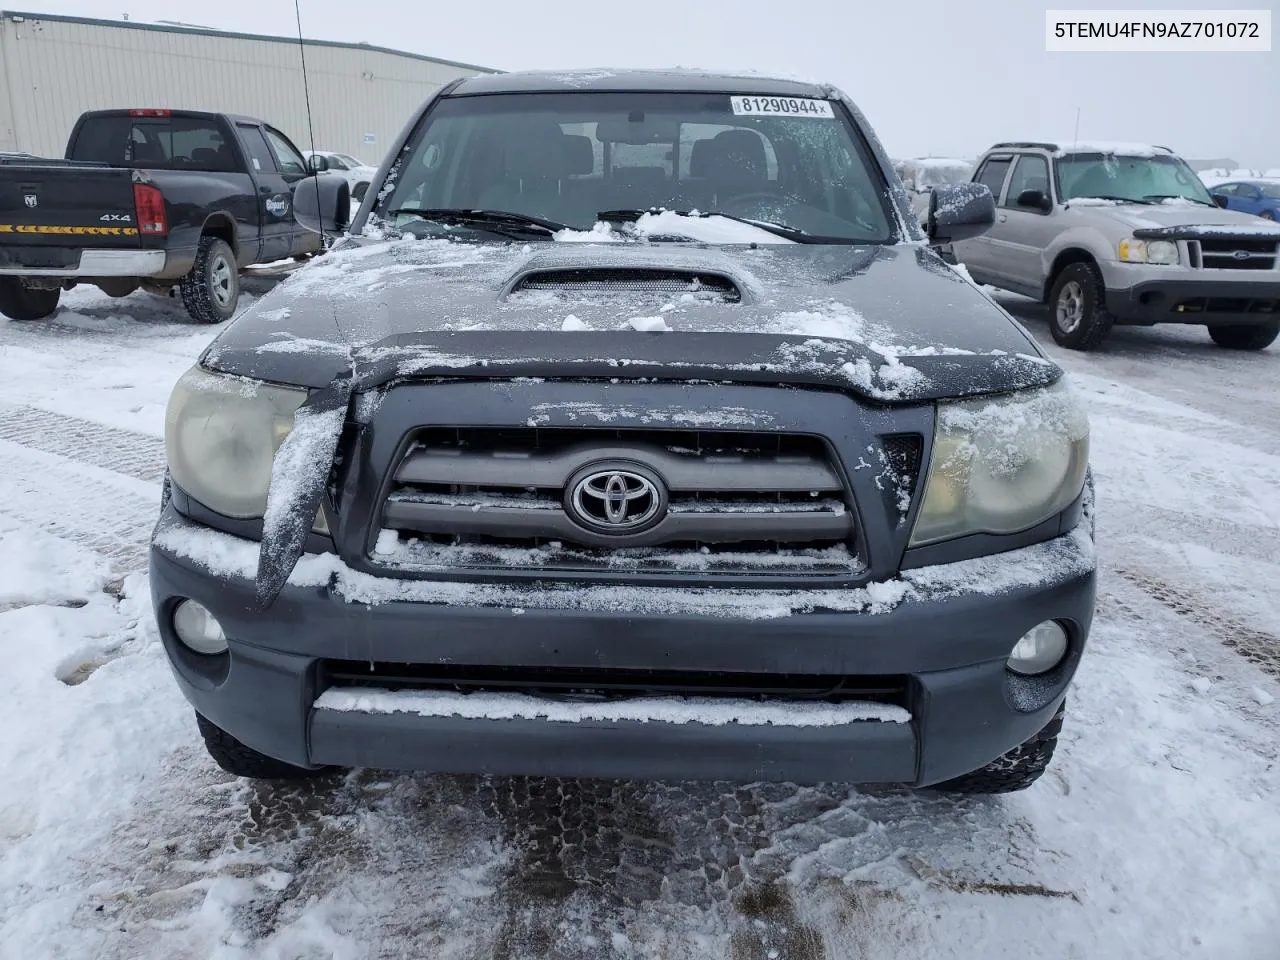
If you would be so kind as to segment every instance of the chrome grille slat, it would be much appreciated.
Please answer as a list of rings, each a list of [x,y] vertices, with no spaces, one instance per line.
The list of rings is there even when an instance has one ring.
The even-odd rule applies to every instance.
[[[435,534],[469,535],[562,540],[599,547],[656,546],[675,541],[693,541],[723,543],[754,541],[806,542],[847,539],[852,533],[852,520],[847,510],[773,513],[741,512],[671,512],[652,529],[626,536],[596,534],[575,524],[563,511],[522,508],[481,509],[397,500],[389,500],[384,510],[384,526],[392,529]]]
[[[555,489],[561,487],[586,459],[636,459],[661,473],[673,492],[748,492],[764,490],[784,492],[841,492],[844,486],[830,464],[814,458],[789,457],[757,458],[718,456],[714,458],[676,453],[657,446],[616,444],[580,445],[553,452],[522,453],[514,451],[451,451],[445,454],[429,448],[409,452],[396,474],[398,483]]]

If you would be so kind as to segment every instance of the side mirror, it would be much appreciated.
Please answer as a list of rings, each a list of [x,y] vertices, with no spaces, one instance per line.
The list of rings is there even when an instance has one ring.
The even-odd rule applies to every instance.
[[[327,171],[330,165],[326,157],[318,155],[312,155],[307,158],[307,165],[309,170],[313,173],[317,173]]]
[[[1028,207],[1047,212],[1051,211],[1053,206],[1051,198],[1041,190],[1035,189],[1026,189],[1019,193],[1016,199],[1016,204],[1021,207]]]
[[[1228,199],[1226,195],[1216,193],[1211,195],[1214,202],[1217,206],[1224,209],[1228,207]]]
[[[338,174],[322,173],[303,178],[294,185],[294,217],[300,226],[315,233],[330,234],[339,234],[348,226],[350,209],[350,187],[346,178]]]
[[[988,186],[980,183],[936,185],[930,195],[926,230],[931,244],[936,245],[946,244],[978,236],[987,231],[995,223],[996,213],[995,201]]]

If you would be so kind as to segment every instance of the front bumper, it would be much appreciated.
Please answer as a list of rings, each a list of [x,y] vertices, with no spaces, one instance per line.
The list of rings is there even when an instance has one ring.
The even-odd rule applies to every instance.
[[[1120,322],[1143,325],[1161,323],[1221,324],[1260,324],[1280,321],[1280,271],[1189,270],[1184,268],[1112,263],[1103,266],[1107,311]],[[1221,274],[1234,274],[1228,279]]]
[[[198,712],[259,752],[300,766],[341,765],[461,773],[633,778],[936,783],[982,766],[1032,736],[1050,720],[1066,694],[1090,628],[1096,588],[1091,543],[1084,526],[1054,540],[1001,555],[908,572],[891,604],[868,603],[863,612],[829,612],[809,594],[759,591],[757,614],[700,613],[697,592],[636,587],[621,604],[616,593],[581,593],[573,604],[557,604],[555,591],[450,584],[427,603],[432,583],[405,583],[402,599],[352,603],[348,577],[366,584],[372,579],[334,562],[321,580],[295,577],[266,612],[256,608],[252,564],[257,545],[190,523],[168,506],[159,529],[179,532],[151,550],[151,586],[161,637],[182,691]],[[722,699],[702,713],[683,700],[622,701],[622,708],[570,704],[517,693],[501,695],[494,709],[485,708],[486,696],[334,685],[330,662],[604,670],[644,670],[902,678],[902,704],[811,705]],[[1062,665],[1043,678],[1018,678],[1004,667],[1009,651],[1024,632],[1046,618],[1066,625],[1072,646]],[[194,598],[213,612],[229,635],[230,652],[213,658],[193,654],[177,641],[169,618],[179,598]],[[396,582],[374,578],[385,596],[397,596]]]

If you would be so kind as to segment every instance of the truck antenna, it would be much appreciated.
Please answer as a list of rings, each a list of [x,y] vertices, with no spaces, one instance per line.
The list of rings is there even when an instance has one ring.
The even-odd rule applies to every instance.
[[[295,6],[295,19],[297,27],[304,92],[310,148],[310,156],[314,157],[316,149],[305,52],[305,43],[303,33],[300,10],[300,0],[294,0]],[[320,191],[320,183],[312,172],[317,198],[317,210],[321,202]],[[322,217],[320,223],[320,229],[322,241],[322,247],[326,240]]]
[[[1074,134],[1073,135],[1073,146],[1079,143],[1079,138],[1078,138],[1080,122],[1081,109],[1078,105],[1077,110]]]

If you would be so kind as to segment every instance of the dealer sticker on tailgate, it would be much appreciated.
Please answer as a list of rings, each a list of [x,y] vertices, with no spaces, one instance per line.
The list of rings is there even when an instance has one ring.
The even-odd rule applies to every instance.
[[[795,98],[764,96],[731,96],[731,110],[736,115],[787,116],[834,119],[834,115],[830,101],[808,98]]]

